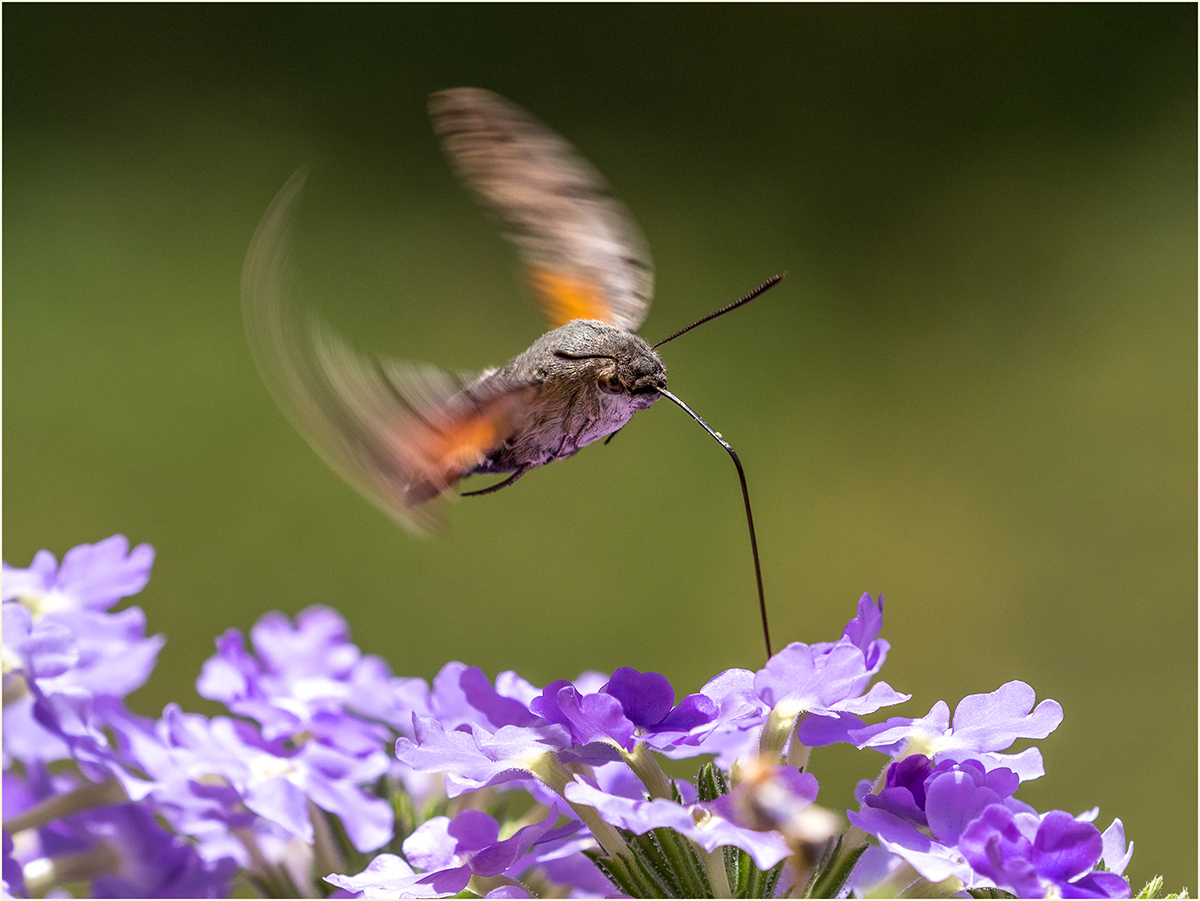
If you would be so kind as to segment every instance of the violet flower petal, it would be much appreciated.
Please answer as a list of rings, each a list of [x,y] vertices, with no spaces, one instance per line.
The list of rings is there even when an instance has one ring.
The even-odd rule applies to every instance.
[[[396,743],[396,755],[400,761],[420,772],[447,772],[447,795],[454,797],[468,790],[515,779],[528,778],[540,756],[571,747],[570,733],[562,726],[550,724],[534,727],[506,726],[492,733],[475,725],[461,730],[448,731],[437,719],[414,716],[414,741],[401,736]]]
[[[1016,775],[1007,769],[994,771],[1000,776],[990,780],[980,767],[962,765],[943,772],[935,772],[926,784],[927,798],[925,808],[931,833],[938,840],[948,845],[956,845],[963,830],[991,804],[999,804],[1016,790],[1018,782]]]
[[[91,885],[91,898],[211,898],[228,896],[237,863],[230,858],[205,862],[188,842],[162,829],[149,810],[132,803],[90,811],[70,821],[80,823],[94,839],[117,851],[122,861],[116,873],[95,878]]]
[[[859,748],[870,747],[893,753],[902,748],[909,752],[922,753],[935,761],[977,759],[989,767],[1007,767],[1025,780],[1036,778],[1044,773],[1040,752],[1035,747],[1016,754],[1000,754],[1018,738],[1045,738],[1062,720],[1061,706],[1048,698],[1033,708],[1033,689],[1021,682],[1009,682],[993,693],[967,696],[960,704],[951,727],[948,706],[942,701],[937,702],[926,716],[913,719],[894,717],[882,723],[849,732],[849,737]]]
[[[903,858],[923,877],[934,884],[952,876],[958,878],[968,888],[975,887],[976,881],[970,865],[957,848],[936,841],[906,820],[886,810],[867,807],[859,811],[847,810],[847,816],[851,824],[876,837],[882,848]]]
[[[658,735],[669,733],[678,733],[687,734],[694,733],[699,727],[706,726],[713,722],[718,714],[718,706],[711,698],[699,693],[687,696],[663,718],[647,728],[648,732]]]
[[[1103,841],[1097,828],[1090,823],[1080,822],[1066,812],[1054,810],[1047,813],[1042,819],[1033,843],[1033,854],[1038,875],[1059,885],[1069,882],[1090,871],[1103,854]]]
[[[559,680],[547,686],[540,697],[530,702],[530,710],[550,722],[567,727],[570,731],[574,742],[581,745],[607,740],[627,750],[633,750],[635,726],[624,713],[620,700],[606,693],[582,694],[567,680]]]
[[[603,690],[609,695],[617,699],[624,714],[635,726],[645,728],[657,724],[667,716],[674,704],[674,690],[665,676],[654,672],[642,673],[630,667],[621,667],[616,670]]]
[[[124,535],[116,534],[93,545],[79,545],[67,551],[59,568],[56,581],[59,589],[73,598],[81,608],[108,609],[118,600],[140,592],[148,582],[155,555],[154,549],[149,544],[140,544],[129,551],[129,542]]]
[[[1103,847],[1103,853],[1102,858],[1107,870],[1118,875],[1123,875],[1126,868],[1131,859],[1134,846],[1131,841],[1126,848],[1125,834],[1122,821],[1118,818],[1102,833]]]
[[[375,857],[362,872],[354,876],[331,874],[324,877],[326,881],[349,892],[362,892],[367,898],[433,898],[457,893],[465,888],[470,878],[470,870],[466,867],[429,874],[417,874],[402,858],[392,854],[380,854]]]
[[[803,745],[810,748],[823,747],[838,743],[852,743],[848,734],[852,731],[864,728],[864,721],[851,713],[840,713],[833,715],[814,713],[802,719],[796,727],[795,738]]]
[[[862,651],[846,639],[834,645],[825,653],[817,653],[809,646],[795,641],[779,652],[754,677],[754,688],[759,697],[773,708],[792,713],[810,711],[834,713],[845,712],[860,715],[871,713],[886,705],[900,703],[911,696],[896,692],[885,683],[877,683],[865,696],[861,695],[870,677]]]
[[[855,617],[848,622],[842,635],[868,655],[868,666],[872,667],[875,663],[868,653],[873,642],[878,638],[882,627],[883,599],[881,595],[877,603],[869,593],[864,593],[859,599]]]
[[[537,718],[520,700],[502,694],[491,686],[482,670],[455,661],[445,665],[434,679],[430,702],[432,716],[450,729],[469,724],[480,725],[491,731],[507,726],[531,726],[536,724]]]
[[[1018,738],[1045,738],[1058,727],[1064,717],[1061,705],[1047,698],[1034,708],[1035,692],[1029,685],[1019,681],[1010,681],[992,693],[969,695],[961,700],[955,710],[953,726],[954,745],[947,746],[998,752],[1009,747]]]
[[[1104,842],[1097,828],[1060,810],[1053,810],[1038,820],[1037,816],[1011,812],[1001,805],[991,805],[963,832],[958,844],[975,870],[1021,897],[1041,897],[1049,893],[1072,897],[1105,896],[1115,892],[1117,897],[1128,897],[1129,886],[1122,877],[1100,878],[1091,870],[1104,852]]]
[[[456,836],[451,836],[449,830],[451,819],[445,816],[435,816],[419,825],[404,841],[402,846],[405,857],[410,863],[426,872],[461,865],[462,861],[458,852]],[[463,811],[463,828],[472,825],[472,817],[480,819],[481,834],[475,837],[480,846],[496,839],[499,828],[494,819],[480,811]],[[462,836],[468,845],[472,844],[470,836]]]
[[[42,618],[36,623],[30,610],[20,603],[6,602],[2,604],[2,636],[5,658],[5,676],[13,668],[19,668],[31,679],[52,678],[68,671],[77,664],[80,655],[74,633],[66,625]]]
[[[5,562],[0,565],[0,597],[5,601],[15,600],[19,598],[44,595],[51,590],[58,567],[57,558],[47,550],[38,550],[28,568],[13,567]]]

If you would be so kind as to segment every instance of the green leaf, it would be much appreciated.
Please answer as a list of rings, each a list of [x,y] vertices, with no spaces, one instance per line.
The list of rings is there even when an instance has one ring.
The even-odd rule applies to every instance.
[[[727,773],[714,765],[711,761],[701,767],[696,778],[698,801],[702,803],[710,802],[728,793],[730,789]]]
[[[867,848],[865,844],[849,850],[844,850],[843,845],[844,836],[839,836],[828,849],[816,867],[805,893],[806,897],[823,898],[835,898],[844,886],[858,861]]]
[[[1160,874],[1150,880],[1137,895],[1133,896],[1136,899],[1156,899],[1160,898],[1164,880]]]
[[[746,860],[748,875],[744,894],[738,894],[739,898],[774,898],[778,882],[786,861],[782,861],[770,869],[765,871],[758,868],[747,853]]]

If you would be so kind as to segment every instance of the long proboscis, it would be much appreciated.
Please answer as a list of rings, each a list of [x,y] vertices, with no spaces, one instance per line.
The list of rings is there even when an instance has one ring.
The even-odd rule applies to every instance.
[[[693,329],[752,301],[778,283],[787,275],[786,271],[768,279],[756,288],[744,296],[703,317],[653,345],[651,349],[656,349]]]
[[[741,462],[733,448],[695,412],[679,398],[664,388],[657,388],[658,393],[680,407],[694,419],[728,452],[737,470],[743,496],[755,571],[764,639],[768,660],[772,655],[772,650],[759,556],[747,483]],[[783,276],[778,276],[759,290],[758,294],[778,281]]]

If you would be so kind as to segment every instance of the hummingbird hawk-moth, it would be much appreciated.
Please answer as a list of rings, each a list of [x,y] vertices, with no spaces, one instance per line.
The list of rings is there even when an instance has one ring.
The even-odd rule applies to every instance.
[[[251,350],[264,381],[291,421],[322,458],[367,499],[412,531],[428,530],[438,522],[438,502],[470,474],[509,474],[506,479],[469,495],[489,493],[510,485],[532,469],[573,455],[584,446],[618,432],[635,412],[665,397],[682,407],[731,453],[741,478],[762,603],[761,578],[744,474],[733,448],[667,389],[667,370],[655,347],[754,298],[782,278],[777,275],[752,292],[653,346],[635,333],[647,314],[654,287],[653,266],[644,235],[625,206],[613,196],[600,173],[568,142],[514,103],[481,88],[457,88],[432,94],[428,110],[454,172],[499,222],[518,254],[529,285],[552,328],[504,366],[471,376],[453,376],[431,366],[367,357],[356,352],[314,316],[306,322],[289,304],[289,232],[305,174],[297,171],[274,199],[253,236],[243,272],[243,314]]]

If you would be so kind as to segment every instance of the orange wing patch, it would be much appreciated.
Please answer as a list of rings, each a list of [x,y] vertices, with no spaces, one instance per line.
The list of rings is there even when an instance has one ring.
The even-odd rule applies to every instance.
[[[592,281],[532,265],[527,267],[529,281],[542,309],[555,328],[575,319],[592,319],[612,323],[612,311],[604,287]]]
[[[482,463],[490,452],[496,449],[514,432],[520,412],[526,408],[530,390],[509,392],[450,417],[437,425],[427,424],[418,433],[398,442],[394,448],[398,456],[404,458],[412,477],[404,489],[404,504],[410,507],[430,500],[448,490]]]
[[[439,433],[430,433],[428,442],[423,450],[426,457],[444,476],[447,481],[454,481],[480,464],[488,452],[503,441],[507,417],[477,415],[452,423],[446,431]]]

